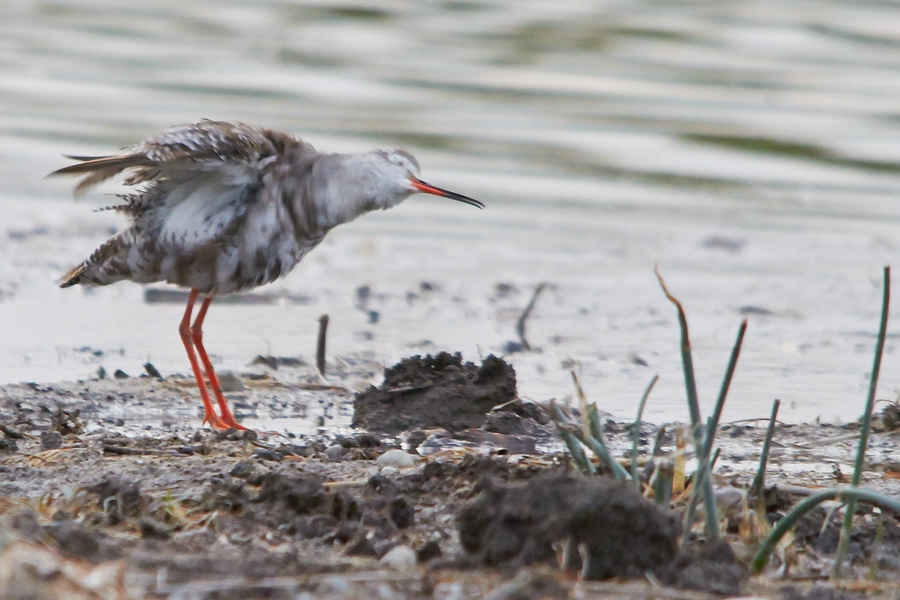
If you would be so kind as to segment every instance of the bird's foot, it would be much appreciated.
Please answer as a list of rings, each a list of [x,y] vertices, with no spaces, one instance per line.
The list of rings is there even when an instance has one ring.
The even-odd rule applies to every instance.
[[[226,431],[230,429],[241,430],[246,430],[247,428],[238,424],[231,416],[230,420],[220,418],[219,416],[214,413],[207,413],[202,421],[201,426],[208,423],[212,429],[218,432]]]
[[[229,428],[241,431],[248,431],[248,428],[238,423],[230,413],[220,418],[219,421],[224,427],[225,429],[229,429]]]

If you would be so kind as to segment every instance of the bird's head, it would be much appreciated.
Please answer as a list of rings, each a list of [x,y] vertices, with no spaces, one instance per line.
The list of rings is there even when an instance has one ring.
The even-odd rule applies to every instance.
[[[433,186],[418,179],[419,165],[416,159],[405,150],[396,148],[377,150],[371,153],[377,173],[375,178],[380,188],[373,198],[376,204],[375,208],[387,209],[394,206],[414,193],[424,193],[452,199],[479,208],[485,208],[482,202],[460,194]]]

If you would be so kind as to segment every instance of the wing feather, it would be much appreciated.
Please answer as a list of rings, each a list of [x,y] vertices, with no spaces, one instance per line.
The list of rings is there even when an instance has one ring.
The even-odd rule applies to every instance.
[[[199,172],[220,172],[225,179],[244,180],[268,158],[277,155],[286,145],[300,143],[291,136],[270,130],[255,128],[239,123],[202,120],[196,123],[175,126],[129,149],[122,155],[91,157],[73,156],[67,157],[81,162],[53,171],[49,176],[83,176],[73,189],[76,196],[82,195],[90,188],[125,171],[132,171],[124,184],[131,185],[167,178],[186,179]]]

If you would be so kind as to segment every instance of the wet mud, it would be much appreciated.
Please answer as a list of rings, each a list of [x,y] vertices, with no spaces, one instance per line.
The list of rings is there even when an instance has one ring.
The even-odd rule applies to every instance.
[[[688,547],[679,549],[685,495],[675,496],[670,512],[637,495],[631,488],[604,478],[576,478],[542,406],[515,399],[514,372],[492,356],[480,366],[463,363],[454,355],[404,360],[380,388],[424,403],[431,388],[471,394],[469,408],[481,407],[480,420],[433,425],[411,419],[398,433],[336,427],[303,433],[212,431],[200,427],[194,390],[178,378],[139,378],[0,387],[0,437],[6,448],[0,458],[0,590],[21,589],[24,597],[70,598],[280,598],[321,597],[472,598],[661,597],[702,598],[743,593],[765,598],[866,597],[834,586],[815,587],[835,549],[840,512],[834,505],[813,513],[799,525],[789,552],[773,557],[772,570],[785,573],[781,581],[748,577],[746,566],[756,544],[747,507],[757,505],[746,493],[765,428],[744,424],[725,424],[719,436],[723,451],[714,475],[726,534],[720,544],[704,544],[698,523]],[[857,427],[779,426],[762,516],[772,524],[812,488],[840,483],[846,469],[836,449],[854,450]],[[235,375],[243,388],[230,394],[243,415],[268,413],[275,424],[301,412],[312,422],[336,421],[354,399],[343,387],[326,385],[285,364],[274,379],[270,372]],[[859,506],[851,540],[850,567],[855,574],[874,568],[882,580],[900,579],[900,530],[896,517]],[[873,434],[866,483],[896,494],[898,445],[891,432]],[[630,426],[606,420],[605,430],[616,456],[625,456],[632,440]],[[638,460],[644,470],[658,427],[643,425]],[[662,457],[674,452],[673,435],[661,438]],[[160,419],[132,419],[135,412]],[[401,383],[419,390],[396,391]]]
[[[480,495],[460,515],[460,539],[463,547],[489,565],[524,565],[556,557],[554,546],[560,546],[567,556],[561,560],[566,568],[580,571],[588,579],[604,579],[612,577],[641,577],[648,570],[658,572],[675,558],[680,527],[674,515],[668,514],[621,483],[608,479],[581,480],[562,475],[550,475],[534,479],[524,484],[499,485],[493,482],[485,483]]]
[[[514,368],[501,359],[489,354],[479,367],[471,362],[463,362],[460,354],[442,352],[436,355],[414,356],[384,370],[384,383],[377,387],[372,386],[357,395],[354,402],[353,426],[368,430],[394,434],[413,429],[444,428],[451,431],[482,427],[493,407],[516,400],[516,382]]]

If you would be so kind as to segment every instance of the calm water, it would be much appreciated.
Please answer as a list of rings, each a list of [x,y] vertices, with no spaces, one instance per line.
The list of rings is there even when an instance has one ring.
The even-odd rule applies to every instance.
[[[265,2],[10,2],[0,7],[0,382],[84,378],[102,366],[136,375],[149,359],[164,373],[188,371],[176,331],[181,305],[145,302],[144,289],[130,283],[94,290],[56,288],[55,281],[122,223],[116,215],[91,211],[109,203],[114,184],[74,202],[66,182],[41,178],[66,163],[61,154],[106,154],[174,124],[205,117],[236,120],[291,131],[324,150],[352,151],[400,144],[416,154],[425,180],[484,200],[484,212],[433,198],[415,197],[399,207],[338,229],[285,280],[259,291],[273,296],[271,304],[214,304],[207,323],[207,344],[220,368],[243,369],[256,354],[308,357],[313,352],[318,315],[331,314],[330,356],[372,355],[388,365],[408,354],[457,349],[473,361],[515,339],[515,320],[539,282],[551,283],[528,323],[528,338],[537,352],[512,354],[523,396],[539,400],[572,395],[570,368],[578,370],[589,397],[616,415],[631,418],[641,391],[655,372],[662,376],[645,414],[655,421],[685,419],[676,315],[658,288],[652,269],[657,265],[689,313],[701,396],[709,411],[740,320],[748,314],[750,327],[724,419],[762,417],[777,396],[785,420],[853,419],[863,407],[880,304],[881,267],[897,260],[900,211],[900,5],[883,2],[525,2],[505,0],[362,4]],[[894,398],[900,390],[900,365],[890,338],[878,397]]]

